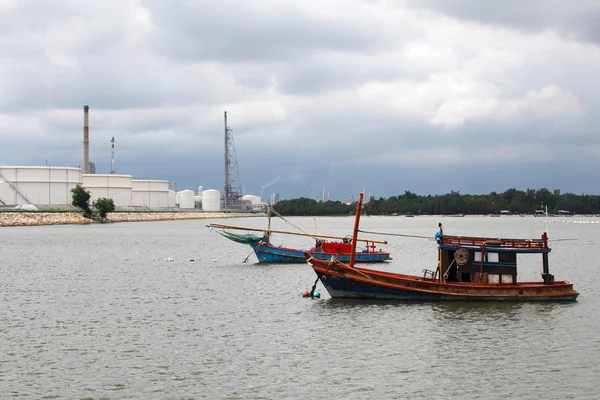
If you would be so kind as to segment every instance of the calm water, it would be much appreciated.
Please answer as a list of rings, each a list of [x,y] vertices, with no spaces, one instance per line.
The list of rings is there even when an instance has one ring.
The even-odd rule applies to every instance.
[[[204,227],[209,221],[178,221],[79,226],[0,228],[0,299],[0,398],[273,399],[325,398],[330,399],[600,399],[596,381],[600,375],[599,241],[600,223],[564,223],[584,220],[577,217],[559,219],[548,225],[554,253],[550,255],[551,271],[557,279],[570,279],[582,296],[573,304],[468,304],[444,303],[414,304],[387,302],[344,301],[330,299],[319,283],[322,299],[305,299],[299,294],[313,285],[316,276],[307,265],[258,265],[253,254],[243,263],[251,248],[229,241]],[[361,221],[362,230],[433,236],[440,220],[449,234],[539,237],[545,228],[541,218],[498,217],[433,218],[369,217]],[[422,268],[435,266],[436,253],[434,241],[400,237],[387,237],[394,261],[378,268],[419,274]],[[351,233],[352,217],[337,218],[289,218],[293,225],[274,220],[273,228],[345,235]],[[541,270],[535,257],[526,259],[520,269],[520,279],[538,279]],[[309,238],[278,235],[273,240],[277,243],[309,248],[313,245]],[[246,226],[266,227],[265,218],[217,221]]]

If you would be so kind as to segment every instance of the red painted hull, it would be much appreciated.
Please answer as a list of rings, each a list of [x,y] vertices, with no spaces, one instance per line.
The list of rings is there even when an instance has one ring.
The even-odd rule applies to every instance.
[[[437,280],[425,278],[418,276],[393,273],[362,268],[351,268],[345,264],[320,260],[311,257],[310,253],[305,253],[308,262],[313,268],[332,297],[375,299],[417,300],[453,300],[476,301],[575,301],[579,293],[574,290],[571,281],[556,281],[552,284],[545,284],[541,282],[522,282],[511,284],[468,283],[464,282],[442,283]]]

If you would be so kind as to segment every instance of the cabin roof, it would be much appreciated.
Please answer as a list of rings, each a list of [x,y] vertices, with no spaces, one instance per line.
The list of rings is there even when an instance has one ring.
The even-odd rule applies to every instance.
[[[443,235],[441,238],[440,246],[450,246],[477,247],[479,248],[484,247],[487,249],[491,248],[504,249],[513,249],[525,251],[538,250],[549,250],[547,243],[542,238],[538,239],[518,239],[496,238],[474,237],[451,236]]]

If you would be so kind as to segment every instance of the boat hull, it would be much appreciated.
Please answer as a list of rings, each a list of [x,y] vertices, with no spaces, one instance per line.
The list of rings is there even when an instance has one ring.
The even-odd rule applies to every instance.
[[[312,257],[307,260],[332,298],[340,298],[407,300],[432,301],[575,301],[579,293],[573,290],[571,282],[567,281],[558,281],[547,285],[541,282],[526,282],[514,284],[441,283],[436,280],[416,276],[391,273],[361,268],[350,268],[345,265],[323,262]]]
[[[301,250],[262,244],[251,244],[259,263],[305,263],[306,259],[304,254],[305,250]],[[386,252],[371,251],[369,252],[358,252],[355,256],[355,262],[366,263],[383,262],[391,260],[390,253]],[[324,252],[322,253],[312,253],[312,257],[322,260],[329,261],[333,257],[345,263],[349,262],[350,258],[350,253],[332,253]]]

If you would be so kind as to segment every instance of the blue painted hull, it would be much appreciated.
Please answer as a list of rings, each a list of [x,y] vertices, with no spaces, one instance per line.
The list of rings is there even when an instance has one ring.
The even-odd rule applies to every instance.
[[[318,273],[319,278],[332,298],[378,299],[392,300],[437,301],[447,301],[451,300],[458,301],[576,301],[577,294],[542,296],[538,295],[528,296],[508,296],[504,295],[496,296],[492,294],[476,295],[464,295],[437,293],[427,293],[419,292],[408,289],[403,289],[383,287],[376,284],[364,283],[358,282],[344,278],[328,275],[327,279],[323,279],[324,274]]]
[[[303,263],[307,261],[304,255],[305,250],[294,249],[269,245],[255,244],[251,244],[257,258],[260,263]],[[385,262],[391,260],[389,252],[357,252],[355,256],[355,261],[361,263]],[[337,257],[341,262],[348,263],[350,259],[350,254],[343,253],[339,254],[329,253],[312,253],[312,257],[317,259],[329,261],[333,257]]]
[[[324,262],[311,255],[307,255],[308,261],[332,298],[378,299],[397,300],[441,301],[575,301],[579,293],[573,290],[571,281],[560,281],[547,285],[542,282],[524,282],[516,284],[481,284],[459,283],[445,283],[417,276],[400,274],[355,267],[351,268],[343,264]]]

